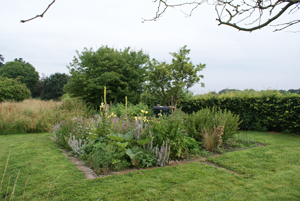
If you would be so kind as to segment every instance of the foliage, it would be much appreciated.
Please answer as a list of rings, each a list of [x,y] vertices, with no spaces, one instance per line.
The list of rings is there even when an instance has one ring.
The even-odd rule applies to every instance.
[[[74,57],[73,62],[68,66],[71,76],[68,83],[65,87],[66,92],[70,93],[71,96],[81,97],[85,101],[94,105],[99,106],[103,100],[103,96],[98,92],[103,90],[106,85],[107,91],[107,103],[114,102],[114,103],[123,102],[125,96],[128,96],[128,101],[134,103],[138,103],[142,92],[142,87],[146,74],[146,69],[149,56],[140,51],[130,51],[130,47],[123,50],[117,50],[106,46],[102,46],[95,52],[91,49],[85,49],[80,54],[77,50],[77,57]]]
[[[27,133],[36,133],[48,131],[52,130],[52,125],[63,120],[69,120],[79,116],[85,118],[93,114],[93,110],[87,107],[85,103],[80,100],[73,99],[71,100],[61,102],[45,101],[37,100],[33,99],[29,99],[21,102],[4,102],[0,103],[0,134]]]
[[[4,66],[4,58],[2,54],[0,54],[0,69],[3,64]]]
[[[95,129],[94,126],[96,120],[94,119],[84,119],[82,117],[76,118],[69,120],[64,120],[58,123],[54,126],[53,126],[52,130],[55,136],[56,142],[59,146],[63,148],[72,151],[71,147],[68,142],[70,138],[73,138],[73,135],[76,140],[82,140],[85,142],[89,141],[88,140],[88,136],[93,133],[91,132]]]
[[[217,93],[220,94],[231,92],[242,92],[240,90],[236,89],[224,89],[222,90],[221,90]]]
[[[207,108],[199,110],[198,112],[194,112],[187,117],[186,126],[187,132],[190,137],[194,138],[199,141],[202,141],[202,133],[213,132],[220,126],[224,126],[224,134],[221,138],[225,141],[233,136],[236,132],[238,128],[239,122],[239,116],[233,114],[225,109],[224,111],[220,110],[216,110],[218,109],[214,107],[211,109]]]
[[[60,97],[64,94],[63,89],[64,85],[67,84],[69,76],[64,73],[56,73],[51,75],[48,77],[44,78],[44,79],[42,82],[42,86],[41,99],[44,100],[51,100],[49,99],[55,100],[59,100]]]
[[[170,159],[174,160],[177,159],[188,158],[190,151],[196,147],[200,150],[199,143],[195,142],[188,136],[186,128],[186,120],[185,116],[186,116],[183,112],[179,110],[175,110],[169,117],[162,115],[158,118],[153,117],[149,119],[149,124],[146,129],[146,132],[151,132],[153,137],[153,145],[161,147],[165,141],[169,143],[171,151],[170,152]]]
[[[133,105],[135,104],[129,103],[127,105],[127,111],[126,113],[125,109],[126,111],[125,106],[123,103],[118,103],[109,107],[109,111],[115,114],[119,117],[124,116],[138,116],[140,115],[142,110],[145,111],[147,111],[147,114],[143,114],[147,116],[152,116],[153,114],[153,110],[145,104],[141,102],[138,102],[140,103]]]
[[[30,97],[30,91],[26,86],[26,85],[21,83],[18,79],[13,79],[0,76],[0,102],[7,100],[16,101],[21,101]]]
[[[35,69],[30,63],[23,61],[24,60],[20,58],[17,60],[16,58],[14,61],[10,62],[6,62],[5,65],[1,66],[0,71],[0,76],[17,79],[19,76],[19,80],[26,85],[26,87],[30,90],[32,95],[36,90],[36,87],[39,81],[39,75],[37,71]]]
[[[245,91],[238,93],[227,93],[220,95],[216,95],[206,94],[189,101],[182,101],[179,105],[183,107],[182,110],[189,113],[195,112],[203,108],[216,106],[220,108],[230,110],[234,114],[239,115],[241,121],[240,127],[244,129],[250,129],[276,131],[282,131],[298,133],[300,132],[300,106],[299,108],[300,100],[300,96],[297,94],[281,94],[280,92],[271,90],[257,92],[255,91]]]
[[[142,98],[144,102],[151,103],[148,101],[154,101],[157,103],[165,105],[171,105],[170,100],[174,98],[174,105],[176,105],[178,101],[184,97],[189,88],[200,81],[200,78],[203,78],[203,75],[197,75],[197,73],[205,68],[205,64],[193,65],[188,56],[190,50],[185,46],[181,48],[177,54],[176,52],[170,53],[173,57],[171,65],[164,62],[160,63],[154,59],[150,63],[148,72],[147,83],[145,86],[145,91]],[[201,82],[202,86],[205,85]]]

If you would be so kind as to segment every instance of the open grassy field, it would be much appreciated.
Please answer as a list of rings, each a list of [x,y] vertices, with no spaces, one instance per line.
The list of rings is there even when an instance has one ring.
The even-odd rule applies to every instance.
[[[110,176],[93,180],[85,180],[83,175],[62,153],[55,143],[49,139],[50,133],[18,135],[0,135],[0,180],[2,177],[9,152],[11,151],[0,194],[0,200],[9,200],[19,169],[20,173],[16,185],[14,195],[14,200],[112,200],[261,200],[300,200],[300,136],[256,132],[255,137],[259,142],[263,142],[267,146],[226,153],[218,157],[210,158],[210,161],[228,169],[236,171],[238,174],[199,162],[192,162],[188,164],[171,167],[165,167],[149,170],[143,170],[117,176]],[[6,189],[10,178],[9,189]]]

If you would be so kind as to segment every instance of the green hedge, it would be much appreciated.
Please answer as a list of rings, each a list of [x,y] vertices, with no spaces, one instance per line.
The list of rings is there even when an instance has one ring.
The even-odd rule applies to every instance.
[[[296,94],[282,94],[277,91],[268,90],[266,91],[254,92],[246,91],[239,93],[228,93],[220,95],[212,94],[199,95],[195,98],[187,101],[183,101],[178,104],[178,107],[182,107],[182,111],[189,113],[196,112],[203,108],[207,108],[216,107],[222,109],[226,109],[239,116],[242,121],[239,128],[267,131],[271,131],[300,133],[300,96]]]

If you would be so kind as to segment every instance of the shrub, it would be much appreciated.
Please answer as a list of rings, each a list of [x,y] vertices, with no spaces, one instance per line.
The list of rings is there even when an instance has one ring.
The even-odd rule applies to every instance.
[[[30,97],[31,96],[31,92],[30,91],[26,86],[26,85],[21,83],[18,79],[14,79],[3,77],[0,76],[0,102],[5,101],[9,101],[7,100],[14,101],[21,101]]]
[[[187,118],[186,125],[187,132],[190,137],[194,138],[199,141],[202,141],[202,137],[204,137],[200,134],[204,131],[203,130],[211,132],[215,130],[218,126],[224,126],[224,131],[223,140],[225,141],[229,138],[231,138],[233,134],[237,131],[239,123],[239,116],[233,114],[229,111],[225,110],[224,111],[220,110],[216,110],[218,109],[214,107],[211,109],[202,109],[195,113],[190,114]]]
[[[35,93],[37,84],[38,84],[39,80],[39,75],[35,68],[29,63],[22,60],[24,59],[20,58],[18,59],[13,60],[15,61],[8,62],[0,68],[0,76],[1,76],[14,79],[19,78],[20,82],[25,84],[28,89],[30,90],[30,94],[31,94]]]

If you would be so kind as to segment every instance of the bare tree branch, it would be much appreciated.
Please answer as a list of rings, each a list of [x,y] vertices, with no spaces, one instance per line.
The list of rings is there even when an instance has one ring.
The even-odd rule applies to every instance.
[[[22,20],[19,22],[24,23],[30,21],[39,17],[41,17],[41,19],[44,15],[53,4],[54,4],[55,0],[53,0],[52,3],[50,3],[43,13],[39,15],[37,15],[34,17],[27,20]]]
[[[226,25],[237,29],[241,31],[246,31],[251,32],[260,29],[269,25],[281,17],[284,13],[289,14],[293,14],[300,10],[300,0],[276,0],[272,2],[272,0],[213,0],[189,1],[172,5],[167,3],[167,0],[155,0],[154,3],[158,3],[158,8],[156,14],[152,19],[144,20],[145,21],[156,21],[166,12],[167,8],[172,8],[180,6],[193,5],[190,14],[185,14],[190,17],[196,8],[197,8],[205,2],[214,5],[217,15],[217,19],[216,19],[219,23],[219,25]],[[295,19],[295,21],[287,22],[288,23],[278,24],[278,26],[284,26],[275,30],[276,31],[282,30],[293,25],[297,24]],[[244,21],[244,25],[240,24]]]
[[[231,23],[232,17],[226,22],[223,22],[219,16],[216,20],[219,22],[219,25],[223,25],[222,24],[230,26],[237,29],[241,31],[247,31],[251,32],[255,30],[260,29],[268,25],[282,15],[287,9],[293,5],[293,3],[289,3],[284,7],[282,8],[280,12],[279,12],[273,17],[269,19],[264,23],[257,26],[256,26],[249,28],[244,28],[234,23]],[[261,14],[259,18],[260,20],[261,18]]]

